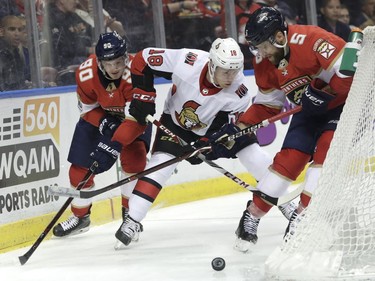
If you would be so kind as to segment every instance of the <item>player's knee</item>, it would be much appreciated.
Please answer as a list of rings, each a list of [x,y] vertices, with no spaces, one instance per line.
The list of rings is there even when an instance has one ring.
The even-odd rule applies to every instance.
[[[334,131],[325,131],[321,136],[317,142],[316,151],[313,158],[315,164],[320,165],[322,165],[325,159],[333,137]]]
[[[87,173],[88,169],[83,167],[82,167],[72,164],[70,167],[69,171],[69,175],[70,183],[72,186],[77,187]],[[93,186],[94,184],[94,176],[93,174],[82,188],[89,188]]]
[[[309,154],[293,149],[283,149],[275,155],[274,161],[272,165],[272,169],[283,176],[289,179],[294,181],[298,177],[305,167],[309,161],[311,157]]]

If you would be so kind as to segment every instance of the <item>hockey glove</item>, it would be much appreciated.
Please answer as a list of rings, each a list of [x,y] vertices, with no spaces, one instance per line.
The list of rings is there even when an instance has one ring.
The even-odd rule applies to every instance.
[[[122,147],[120,143],[115,141],[111,141],[111,137],[110,137],[103,135],[100,139],[96,149],[90,155],[93,161],[95,161],[99,164],[95,171],[95,174],[99,174],[104,172],[110,169],[116,161],[118,156],[120,155],[121,149]]]
[[[308,115],[316,115],[323,114],[327,111],[329,102],[336,97],[327,91],[325,87],[318,86],[318,84],[322,84],[322,80],[314,79],[308,86],[305,90],[301,97],[302,109],[303,112]]]
[[[203,137],[194,142],[190,145],[183,146],[183,152],[185,153],[189,152],[193,152],[198,148],[200,148],[206,146],[208,143],[208,138]],[[194,157],[187,158],[186,161],[188,161],[190,164],[195,165],[201,164],[204,161],[197,156],[192,156]]]
[[[114,133],[118,127],[121,123],[121,122],[117,117],[107,114],[107,115],[103,117],[100,121],[99,128],[99,132],[103,135],[110,137],[112,137]]]
[[[156,111],[155,108],[155,101],[156,93],[154,92],[147,92],[142,90],[138,88],[134,88],[133,92],[133,98],[130,105],[129,109],[129,113],[136,119],[139,124],[144,125],[147,123],[146,118],[147,115],[154,115]]]
[[[215,143],[215,141],[226,135],[232,135],[242,130],[234,124],[232,123],[225,123],[220,129],[220,130],[214,133],[208,137],[210,142],[211,142],[211,152],[207,153],[206,155],[206,159],[211,160],[215,160],[219,158],[236,158],[236,157],[231,150],[235,144],[236,143],[234,140],[225,142],[221,142],[219,141]]]

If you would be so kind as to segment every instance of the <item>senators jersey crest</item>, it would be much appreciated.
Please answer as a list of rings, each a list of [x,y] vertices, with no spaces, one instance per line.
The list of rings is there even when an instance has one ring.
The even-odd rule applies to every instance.
[[[199,129],[207,127],[207,125],[203,123],[199,120],[199,116],[195,112],[197,108],[202,105],[197,103],[194,101],[187,101],[183,106],[183,108],[180,113],[175,112],[175,116],[179,123],[179,125],[187,130],[192,130]]]

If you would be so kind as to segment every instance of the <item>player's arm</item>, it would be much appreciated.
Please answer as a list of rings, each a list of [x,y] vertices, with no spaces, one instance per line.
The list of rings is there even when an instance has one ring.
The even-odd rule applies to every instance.
[[[103,117],[105,115],[105,111],[101,108],[98,102],[94,99],[88,97],[82,90],[79,86],[77,86],[77,90],[78,106],[80,113],[81,118],[93,125],[97,127],[99,127],[100,121]]]
[[[94,73],[93,67],[94,63],[94,58],[95,57],[91,56],[79,66],[75,74],[76,79],[77,83],[77,87],[76,91],[78,100],[78,106],[80,113],[81,118],[93,125],[99,128],[100,120],[105,116],[105,111],[102,109],[97,100],[97,96],[93,89],[94,86],[92,80]]]
[[[171,60],[167,53],[167,49],[156,49],[149,48],[137,53],[135,56],[131,66],[131,72],[133,91],[132,101],[130,105],[129,113],[142,125],[146,125],[146,115],[155,115],[155,105],[156,91],[154,87],[154,78],[155,76],[163,77],[170,80],[172,76]]]
[[[310,45],[316,46],[313,50],[316,59],[321,66],[323,70],[317,78],[327,83],[323,83],[320,81],[315,81],[316,79],[312,81],[309,87],[312,91],[308,91],[304,93],[315,95],[314,91],[324,98],[327,98],[328,102],[328,109],[333,108],[344,103],[351,86],[353,77],[344,76],[339,71],[340,66],[345,45],[345,41],[339,37],[324,30],[319,30],[310,40]],[[330,98],[332,94],[335,98]]]
[[[273,116],[280,112],[285,102],[286,98],[284,93],[280,90],[276,89],[272,89],[267,91],[259,89],[253,104],[247,109],[245,113],[241,115],[238,121],[237,125],[242,129],[251,125],[256,124]]]

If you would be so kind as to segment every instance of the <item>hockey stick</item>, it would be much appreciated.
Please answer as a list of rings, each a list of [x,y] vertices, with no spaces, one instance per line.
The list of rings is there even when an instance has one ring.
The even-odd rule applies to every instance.
[[[298,196],[303,190],[303,186],[301,184],[299,187],[288,194],[282,197],[278,198],[273,197],[263,193],[254,187],[250,185],[214,162],[206,159],[204,155],[199,152],[197,156],[199,158],[212,167],[239,185],[260,196],[260,197],[274,205],[279,206],[284,204],[292,200]],[[169,136],[173,138],[177,141],[184,146],[190,145],[180,137],[176,135],[162,124],[162,123],[150,115],[149,114],[146,118],[147,121],[152,123]],[[279,119],[274,118],[274,122]],[[282,114],[284,117],[289,115]],[[196,148],[192,146],[193,149],[197,149]],[[256,130],[252,130],[253,133]]]
[[[51,221],[37,239],[31,247],[24,255],[18,257],[21,264],[22,265],[24,265],[32,255],[37,248],[44,239],[55,224],[70,204],[74,198],[70,197],[66,201]],[[78,185],[76,188],[78,192],[87,182],[94,172],[98,165],[99,164],[95,161],[91,166],[82,180]]]
[[[302,110],[302,106],[298,106],[286,111],[278,114],[249,127],[243,129],[235,134],[231,135],[225,135],[216,140],[215,143],[220,142],[225,142],[233,140],[247,134],[252,133],[263,127],[267,127],[270,124],[282,119],[291,115],[299,112]]]
[[[98,195],[111,190],[117,187],[130,182],[141,178],[147,175],[156,171],[183,160],[196,155],[201,151],[209,149],[211,147],[205,147],[195,150],[197,151],[188,152],[178,157],[174,158],[155,166],[141,172],[128,177],[117,182],[97,190],[90,190],[86,191],[82,190],[81,191],[70,188],[64,187],[55,187],[53,186],[48,188],[48,193],[52,195],[65,196],[81,198],[91,198]]]
[[[188,158],[194,156],[199,152],[207,149],[207,147],[203,147],[195,151],[189,152],[179,157],[174,158],[137,174],[135,174],[129,177],[107,186],[97,190],[81,191],[70,188],[64,187],[49,187],[48,192],[52,195],[67,196],[81,198],[91,198],[111,190],[115,188],[124,184],[140,178],[158,170]],[[296,197],[301,193],[303,189],[299,188],[284,196],[279,198],[274,198],[269,196],[266,200],[275,205],[281,205],[286,203],[292,200]],[[262,198],[267,195],[260,192],[260,191],[244,182],[240,179],[233,175],[232,179],[245,188],[251,188],[253,193],[259,194]],[[274,122],[292,114],[299,111],[290,110],[270,118],[267,124]],[[265,126],[261,126],[260,124],[266,124],[266,122],[264,121],[260,123],[253,126],[258,128]],[[211,162],[213,166],[214,165],[222,169],[222,168],[215,163]],[[247,131],[249,132],[247,133],[256,131],[256,129]],[[231,173],[230,173],[225,176],[230,177]],[[250,127],[243,130],[247,130],[252,127]],[[165,126],[164,128],[169,131]],[[290,114],[285,114],[288,112]]]
[[[161,169],[170,165],[181,161],[194,156],[203,151],[208,149],[208,147],[204,147],[191,152],[189,152],[179,157],[174,158],[155,166],[126,178],[117,182],[97,190],[87,190],[89,191],[81,190],[75,190],[71,188],[63,187],[49,187],[48,193],[52,195],[65,196],[79,198],[91,198],[111,190],[117,187],[132,181],[142,178],[142,177]],[[303,189],[303,185],[284,196],[277,198],[269,196],[261,192],[254,187],[251,186],[244,182],[240,179],[233,175],[235,178],[234,181],[258,195],[274,205],[279,206],[291,201],[295,198],[301,193]],[[237,179],[241,182],[237,182],[235,179]],[[216,165],[213,161],[212,163]],[[217,167],[221,168],[220,166]]]

